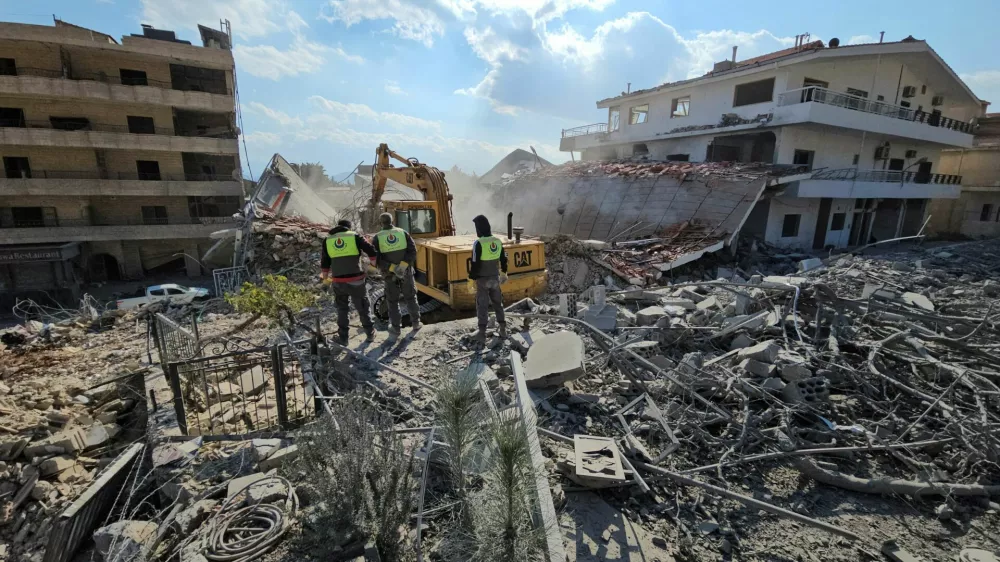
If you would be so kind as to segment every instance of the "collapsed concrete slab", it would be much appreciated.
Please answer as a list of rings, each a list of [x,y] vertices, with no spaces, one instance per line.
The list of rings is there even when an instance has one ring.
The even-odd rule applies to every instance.
[[[562,331],[540,337],[528,352],[525,367],[526,384],[533,388],[559,385],[579,378],[585,374],[585,348],[582,338],[574,332]]]

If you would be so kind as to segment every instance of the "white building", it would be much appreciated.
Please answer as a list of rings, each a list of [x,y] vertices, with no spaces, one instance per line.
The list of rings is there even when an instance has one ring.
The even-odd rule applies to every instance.
[[[598,108],[608,108],[608,122],[563,131],[560,150],[581,152],[584,159],[612,159],[647,154],[657,160],[764,162],[805,166],[814,173],[812,179],[792,183],[778,196],[760,201],[742,230],[763,236],[767,242],[780,246],[803,248],[846,247],[918,233],[925,220],[928,198],[959,198],[961,177],[938,173],[942,149],[972,147],[975,120],[984,113],[985,105],[926,42],[909,37],[899,42],[843,46],[801,39],[796,47],[737,62],[730,60],[717,63],[713,71],[701,77],[632,92],[597,102]]]

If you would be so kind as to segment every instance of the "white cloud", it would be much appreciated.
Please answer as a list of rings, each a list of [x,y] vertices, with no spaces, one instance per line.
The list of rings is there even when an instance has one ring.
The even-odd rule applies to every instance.
[[[256,131],[242,135],[242,139],[249,145],[264,146],[272,146],[280,144],[282,140],[282,136],[278,133],[259,131]]]
[[[389,94],[406,96],[408,93],[402,89],[399,85],[397,81],[393,80],[386,80],[384,87],[384,90]]]
[[[288,49],[279,49],[271,45],[248,46],[240,45],[235,46],[233,50],[239,69],[252,75],[277,81],[283,77],[315,72],[321,68],[325,62],[324,53],[331,49],[323,45],[297,38]]]
[[[296,126],[300,127],[304,124],[301,119],[297,117],[293,117],[284,112],[270,108],[261,103],[253,101],[247,104],[246,109],[251,113],[264,116],[274,121],[283,126]]]
[[[344,103],[314,95],[309,98],[309,102],[316,108],[322,110],[320,114],[312,114],[309,119],[314,119],[317,115],[328,116],[335,116],[341,119],[346,116],[349,121],[362,122],[373,122],[399,129],[408,129],[422,131],[440,131],[441,123],[437,121],[432,121],[417,117],[398,113],[376,111],[366,104]]]
[[[282,2],[273,0],[141,0],[143,22],[167,29],[196,29],[199,23],[216,29],[220,20],[227,19],[231,22],[233,35],[245,39],[265,36],[282,30],[281,21],[287,25],[286,13]]]
[[[418,41],[429,47],[433,45],[435,37],[443,36],[445,29],[445,21],[433,10],[412,4],[407,0],[381,0],[375,3],[368,0],[331,0],[321,11],[320,17],[330,22],[341,21],[348,27],[366,20],[378,20],[389,19],[394,20],[392,31],[401,38]]]
[[[491,27],[488,26],[481,30],[471,27],[465,28],[464,35],[468,43],[479,58],[493,65],[498,64],[505,60],[519,60],[526,51],[505,38],[501,38]]]
[[[869,43],[874,43],[878,41],[872,36],[865,34],[850,37],[847,42],[847,45],[853,45]]]
[[[993,111],[998,111],[997,106],[1000,106],[1000,70],[984,70],[971,73],[964,73],[959,76],[979,98],[991,102]]]

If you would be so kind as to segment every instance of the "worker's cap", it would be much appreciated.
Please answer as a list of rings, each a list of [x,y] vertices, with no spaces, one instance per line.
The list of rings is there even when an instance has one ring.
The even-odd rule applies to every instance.
[[[393,216],[389,213],[382,213],[379,217],[380,223],[384,226],[391,226],[393,223]]]

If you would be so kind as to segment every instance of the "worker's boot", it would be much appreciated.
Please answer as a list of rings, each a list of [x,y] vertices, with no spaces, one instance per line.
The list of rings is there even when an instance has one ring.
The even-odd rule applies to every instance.
[[[372,327],[366,330],[366,341],[369,342],[373,342],[375,339],[376,331],[373,325]]]
[[[390,325],[387,330],[389,335],[389,340],[395,340],[400,335],[401,331],[399,327]]]
[[[503,322],[499,323],[499,337],[503,339],[507,338],[508,334],[507,326],[506,322]]]
[[[473,344],[477,347],[485,347],[487,337],[485,328],[480,328],[476,335],[473,339]]]
[[[334,342],[342,346],[348,346],[348,335],[345,333],[340,333],[334,338]]]
[[[411,324],[411,333],[415,333],[421,329],[423,325],[422,324],[419,320],[415,321]]]

